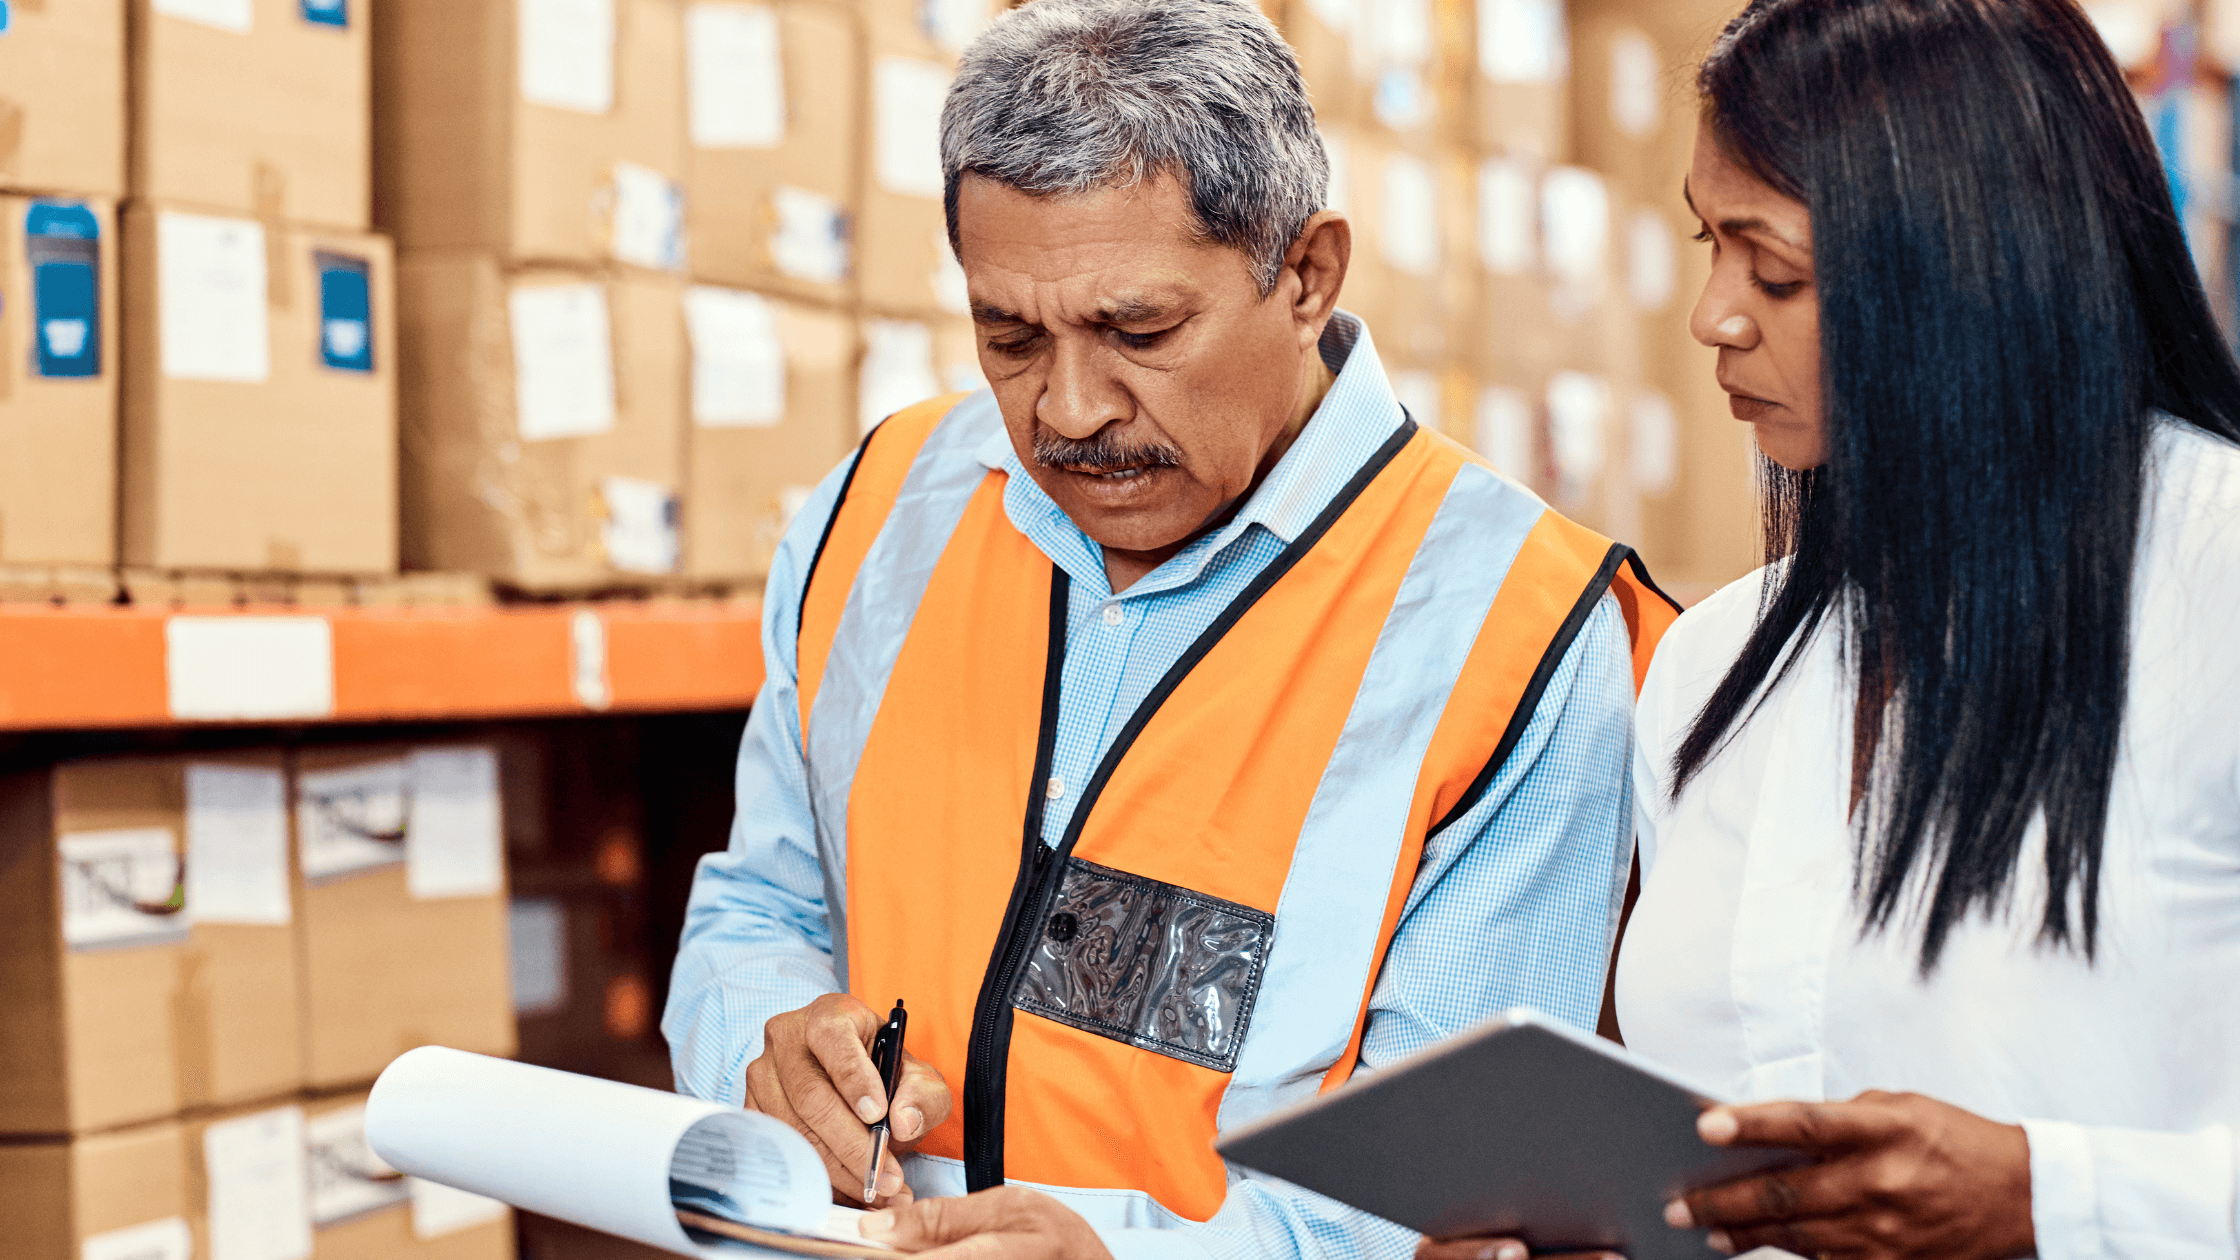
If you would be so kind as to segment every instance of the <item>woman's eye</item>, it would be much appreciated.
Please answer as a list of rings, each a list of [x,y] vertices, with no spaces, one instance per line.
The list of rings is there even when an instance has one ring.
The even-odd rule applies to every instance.
[[[1771,283],[1753,275],[1753,280],[1757,287],[1768,296],[1777,300],[1782,300],[1793,296],[1805,286],[1803,281]]]
[[[1708,226],[1699,227],[1699,231],[1691,238],[1694,242],[1704,243],[1712,243],[1714,238]]]

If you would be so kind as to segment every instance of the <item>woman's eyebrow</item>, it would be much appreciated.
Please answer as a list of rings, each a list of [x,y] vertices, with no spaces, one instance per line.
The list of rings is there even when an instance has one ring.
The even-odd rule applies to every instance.
[[[1718,229],[1728,236],[1743,236],[1757,233],[1769,236],[1777,242],[1798,250],[1808,250],[1807,246],[1784,233],[1763,217],[1754,216],[1724,218],[1718,222]],[[1691,190],[1684,179],[1683,184],[1683,197],[1692,213],[1701,221],[1704,217],[1693,201]]]

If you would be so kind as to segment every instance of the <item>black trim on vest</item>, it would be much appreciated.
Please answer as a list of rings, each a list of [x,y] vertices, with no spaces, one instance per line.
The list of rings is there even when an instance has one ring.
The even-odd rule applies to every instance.
[[[1059,590],[1054,589],[1051,617],[1052,647],[1046,682],[1037,776],[1029,785],[1028,825],[1018,880],[976,1004],[964,1085],[964,1149],[968,1191],[975,1192],[1004,1184],[1004,1104],[1012,1024],[1011,998],[1029,941],[1033,940],[1061,883],[1059,878],[1101,793],[1123,758],[1169,696],[1248,611],[1316,545],[1419,431],[1415,421],[1404,416],[1403,424],[1377,449],[1310,525],[1230,603],[1152,688],[1114,739],[1084,788],[1055,851],[1040,838],[1049,754],[1054,746],[1068,611]]]
[[[1650,575],[1639,553],[1629,548],[1625,564],[1632,572],[1637,582],[1661,599],[1677,614],[1685,611],[1682,604],[1658,585]]]
[[[802,581],[800,606],[797,612],[796,641],[797,654],[807,598],[823,556],[845,505],[854,479],[861,466],[870,443],[885,426],[882,420],[859,444],[841,484],[834,504]]]
[[[1013,1019],[1009,982],[1023,964],[1026,945],[1039,935],[1041,887],[1051,852],[1041,837],[1048,793],[1039,787],[1048,781],[1054,756],[1067,641],[1070,578],[1053,563],[1044,691],[1034,772],[1029,781],[1020,863],[1000,931],[975,1004],[963,1086],[964,1131],[963,1154],[969,1185],[976,1190],[1002,1184],[1008,1049]]]
[[[1428,830],[1427,842],[1466,814],[1482,800],[1499,770],[1510,756],[1535,713],[1545,689],[1602,596],[1607,592],[1622,562],[1634,554],[1628,546],[1614,543],[1546,649],[1518,702],[1508,724],[1489,759],[1448,813]]]

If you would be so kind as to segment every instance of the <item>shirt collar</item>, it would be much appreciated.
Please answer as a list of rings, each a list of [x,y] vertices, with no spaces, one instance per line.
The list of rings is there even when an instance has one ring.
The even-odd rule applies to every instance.
[[[1200,539],[1168,563],[1175,564],[1194,554],[1198,568],[1252,526],[1264,528],[1287,544],[1296,540],[1337,496],[1374,451],[1401,425],[1404,415],[1385,374],[1365,323],[1342,309],[1333,314],[1318,345],[1320,355],[1337,379],[1297,438],[1235,517],[1209,538]],[[1005,507],[1015,526],[1032,538],[1039,534],[1029,521],[1064,514],[1027,473],[1005,429],[998,428],[975,453],[982,464],[1009,476]],[[1081,534],[1101,570],[1101,551]],[[1052,556],[1071,572],[1070,557]]]

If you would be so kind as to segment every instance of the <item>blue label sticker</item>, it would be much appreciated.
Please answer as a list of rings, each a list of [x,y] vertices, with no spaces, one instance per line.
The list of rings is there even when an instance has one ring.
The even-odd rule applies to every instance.
[[[26,252],[32,275],[32,370],[42,378],[97,378],[101,373],[99,221],[90,208],[78,202],[35,200],[25,214]]]
[[[332,369],[371,373],[374,369],[371,318],[370,265],[365,259],[323,252],[314,255],[320,283],[320,334],[322,362]]]
[[[311,23],[342,27],[349,26],[347,0],[301,0],[301,12],[304,20]]]
[[[0,35],[6,35],[12,28],[12,7],[8,0],[0,0]]]

